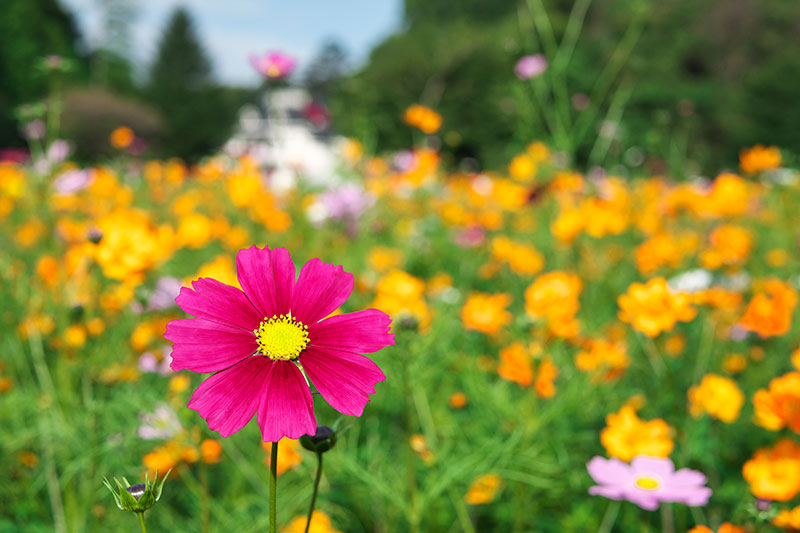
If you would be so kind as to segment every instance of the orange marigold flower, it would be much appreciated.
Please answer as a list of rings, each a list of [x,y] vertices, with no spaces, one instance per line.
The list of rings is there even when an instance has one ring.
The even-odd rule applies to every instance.
[[[497,369],[498,374],[504,379],[517,383],[522,386],[526,387],[532,384],[534,376],[531,354],[529,352],[521,342],[516,342],[500,350],[500,363]]]
[[[334,528],[330,518],[327,514],[320,510],[314,510],[312,514],[308,530],[306,531],[307,520],[307,516],[296,516],[286,526],[281,529],[281,533],[304,533],[308,531],[308,533],[342,533]]]
[[[492,239],[491,246],[492,257],[497,261],[507,263],[514,272],[521,275],[533,275],[539,272],[542,268],[544,264],[544,259],[541,253],[537,251],[534,247],[528,244],[515,242],[507,237],[503,236],[499,236]]]
[[[111,132],[109,139],[111,144],[114,148],[121,149],[129,147],[133,142],[135,137],[132,129],[123,126],[115,129]]]
[[[617,298],[620,309],[618,316],[622,321],[630,323],[637,330],[650,337],[655,337],[661,333],[672,329],[677,321],[690,322],[696,315],[696,310],[691,304],[691,295],[672,290],[665,279],[660,277],[651,279],[645,284],[636,282],[630,285],[627,292]]]
[[[222,447],[218,441],[213,439],[204,439],[200,446],[200,453],[203,462],[207,464],[215,464],[221,462]]]
[[[393,270],[380,279],[376,287],[376,296],[372,306],[382,310],[397,319],[411,316],[421,328],[425,328],[430,324],[431,314],[424,296],[425,292],[425,285],[424,281],[403,271]]]
[[[779,168],[782,162],[780,150],[776,147],[766,147],[762,145],[757,145],[749,149],[742,150],[739,157],[741,170],[748,174],[752,174],[767,170]]]
[[[758,450],[751,459],[746,462],[743,467],[743,476],[750,486],[751,491],[755,497],[781,502],[793,499],[800,491],[800,445],[787,438],[778,441],[773,448],[763,448]]]
[[[700,385],[691,387],[688,392],[689,409],[692,416],[698,419],[704,412],[726,423],[732,423],[738,418],[740,410],[744,402],[744,396],[734,380],[714,374],[708,374],[702,378]]]
[[[299,441],[284,436],[278,443],[278,447],[276,473],[279,476],[289,470],[294,470],[301,464],[303,457],[299,450],[300,446]],[[267,452],[264,461],[267,466],[270,466],[272,442],[264,442],[261,447]]]
[[[432,109],[422,105],[416,104],[407,108],[404,114],[404,121],[409,125],[417,128],[429,135],[434,133],[440,129],[442,123],[442,119],[441,115]]]
[[[607,425],[601,432],[601,442],[609,456],[614,457],[627,462],[637,455],[647,455],[653,457],[668,457],[673,450],[674,444],[670,436],[672,431],[668,424],[662,419],[657,419],[646,421],[641,420],[632,406],[626,404],[616,413],[609,414],[606,418]]]
[[[753,243],[752,233],[748,229],[738,226],[728,224],[717,227],[713,230],[709,238],[711,245],[709,259],[704,261],[706,268],[714,268],[718,266],[739,264],[745,261],[749,257]]]
[[[508,167],[509,173],[514,179],[523,183],[531,180],[535,175],[537,171],[537,164],[529,154],[524,153],[516,156],[512,159]]]
[[[624,344],[611,342],[601,339],[594,339],[587,342],[585,347],[576,355],[575,360],[576,367],[583,372],[592,372],[603,379],[610,380],[619,377],[630,364],[630,359],[626,351]]]
[[[757,333],[762,337],[780,336],[788,332],[791,325],[792,315],[797,302],[797,293],[787,284],[779,280],[772,279],[763,283],[761,292],[757,293],[750,301],[740,322],[740,326]]]
[[[462,392],[456,392],[451,395],[449,399],[449,403],[452,408],[457,409],[461,409],[465,407],[468,403],[468,398],[466,394]]]
[[[569,338],[577,335],[579,325],[575,317],[580,307],[579,296],[582,289],[582,282],[577,275],[559,271],[553,271],[540,276],[525,290],[525,308],[528,315],[534,319],[545,319],[551,332],[560,337]]]
[[[662,233],[654,236],[637,247],[635,251],[635,259],[637,267],[640,273],[647,275],[664,266],[675,268],[679,266],[682,256],[678,241],[674,237],[667,234]]]
[[[479,476],[473,481],[464,497],[464,501],[468,504],[473,505],[487,504],[492,502],[495,498],[500,489],[502,484],[502,479],[496,474],[490,473]]]
[[[787,427],[796,433],[800,433],[800,372],[791,372],[770,381],[769,389],[761,389],[756,392],[753,398],[753,402],[755,410],[755,423],[770,430],[776,431]]]
[[[544,357],[538,367],[538,371],[534,385],[534,390],[539,397],[544,398],[552,398],[556,392],[556,388],[554,382],[558,374],[558,369],[555,365],[550,357]]]
[[[792,509],[784,509],[780,511],[776,517],[772,520],[772,524],[776,527],[791,531],[796,531],[800,530],[800,505]]]
[[[461,310],[461,318],[465,328],[482,332],[488,335],[496,335],[505,326],[511,325],[512,315],[505,309],[511,304],[511,295],[506,293],[492,294],[473,292],[468,298]]]
[[[717,533],[746,533],[746,530],[742,527],[736,526],[728,522],[724,522],[717,531]],[[691,529],[688,533],[714,533],[714,531],[707,526],[699,525]]]

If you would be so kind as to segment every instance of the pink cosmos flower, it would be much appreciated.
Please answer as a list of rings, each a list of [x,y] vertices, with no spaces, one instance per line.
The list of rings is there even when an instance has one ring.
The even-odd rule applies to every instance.
[[[541,75],[547,69],[548,63],[544,55],[540,54],[530,55],[524,56],[518,60],[515,66],[515,73],[518,78],[525,80]]]
[[[589,493],[616,500],[627,500],[646,510],[656,510],[661,502],[677,502],[692,506],[705,506],[713,491],[705,486],[706,478],[702,473],[685,468],[675,471],[673,462],[669,459],[644,456],[637,456],[632,460],[630,465],[615,458],[607,459],[598,456],[593,458],[587,465],[588,472],[598,485],[590,487]]]
[[[251,55],[249,59],[252,66],[263,76],[269,79],[277,80],[289,76],[296,66],[296,61],[285,53],[277,51],[273,51],[260,55]]]
[[[276,442],[285,436],[295,439],[305,434],[314,434],[316,427],[312,396],[305,375],[332,407],[345,414],[360,416],[376,384],[386,377],[373,361],[363,355],[394,344],[390,317],[376,308],[329,317],[349,296],[354,286],[353,275],[336,266],[314,259],[305,264],[295,281],[295,267],[287,250],[251,247],[240,251],[236,258],[238,280],[244,291],[209,278],[201,278],[193,282],[192,288],[183,287],[175,302],[186,312],[197,317],[170,321],[164,337],[174,342],[171,367],[175,371],[186,369],[200,373],[217,372],[199,386],[187,405],[206,419],[210,428],[227,437],[244,427],[256,414],[264,442]]]

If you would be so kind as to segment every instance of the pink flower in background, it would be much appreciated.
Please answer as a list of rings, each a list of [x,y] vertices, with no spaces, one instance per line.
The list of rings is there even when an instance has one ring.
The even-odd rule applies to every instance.
[[[277,51],[273,51],[260,55],[250,55],[250,64],[263,76],[272,80],[282,79],[290,75],[296,65],[296,61],[285,53]]]
[[[95,178],[94,171],[90,170],[69,170],[57,176],[54,180],[52,185],[56,193],[63,196],[74,194],[90,186],[93,182]]]
[[[180,293],[181,288],[183,284],[181,280],[173,277],[166,276],[159,279],[154,290],[148,299],[146,309],[149,311],[169,309],[175,305],[175,300]]]
[[[630,465],[615,458],[594,457],[587,465],[588,472],[598,485],[590,487],[589,493],[616,500],[627,500],[646,510],[656,510],[661,502],[677,502],[692,506],[705,506],[712,493],[711,489],[705,487],[706,478],[702,473],[685,468],[675,471],[673,462],[669,459],[644,456],[637,456],[632,460]]]
[[[540,75],[547,69],[548,63],[544,55],[540,54],[530,55],[524,56],[517,61],[514,71],[517,77],[523,80],[527,80]]]
[[[256,415],[264,441],[275,442],[285,436],[295,439],[315,432],[316,426],[312,396],[304,374],[333,408],[345,414],[360,416],[376,384],[386,377],[373,361],[363,355],[394,344],[390,316],[376,309],[329,316],[350,297],[354,283],[353,276],[337,266],[313,259],[304,265],[295,281],[295,267],[287,250],[251,247],[240,251],[236,258],[238,280],[243,291],[207,277],[196,280],[191,288],[183,287],[175,302],[185,311],[197,317],[170,321],[164,337],[174,342],[171,368],[176,371],[186,369],[200,373],[216,372],[197,388],[187,405],[206,419],[211,429],[226,437],[240,430]]]

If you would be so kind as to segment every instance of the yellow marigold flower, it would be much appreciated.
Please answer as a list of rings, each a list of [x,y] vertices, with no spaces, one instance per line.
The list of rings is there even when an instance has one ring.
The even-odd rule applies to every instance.
[[[21,321],[17,329],[18,333],[22,339],[26,339],[35,332],[42,336],[50,335],[55,328],[55,322],[51,316],[42,314],[37,314],[28,316]]]
[[[20,226],[15,233],[15,242],[21,247],[26,248],[30,247],[38,241],[44,234],[47,228],[41,220],[36,219],[30,220]]]
[[[650,337],[655,337],[661,333],[672,329],[678,321],[690,322],[696,315],[696,310],[691,304],[691,296],[685,293],[674,291],[669,287],[665,279],[660,277],[651,279],[645,284],[636,282],[630,285],[627,292],[617,298],[620,309],[618,316],[624,322],[630,323],[635,329]]]
[[[741,151],[739,157],[741,170],[747,174],[752,174],[767,170],[779,168],[782,162],[780,150],[776,147],[766,147],[762,145],[757,145],[751,148]]]
[[[442,123],[442,119],[441,115],[432,109],[422,105],[416,104],[406,109],[404,116],[404,121],[409,125],[417,128],[429,135],[434,133],[440,129]]]
[[[278,477],[287,471],[296,469],[301,463],[303,458],[300,452],[300,445],[298,440],[289,439],[288,437],[283,437],[278,444],[278,448],[276,472]],[[272,442],[264,442],[261,447],[267,452],[264,460],[267,466],[270,466]]]
[[[751,491],[755,497],[775,501],[783,502],[793,499],[800,491],[800,445],[789,439],[784,438],[778,441],[773,448],[763,448],[758,450],[751,459],[743,465],[743,476],[750,486]]]
[[[524,387],[531,385],[534,377],[531,354],[521,342],[516,342],[500,350],[500,363],[497,369],[498,374],[504,379],[517,383]]]
[[[511,295],[506,293],[490,294],[474,292],[469,295],[461,310],[461,317],[463,324],[466,329],[479,331],[488,335],[497,335],[503,327],[508,326],[512,321],[512,314],[505,309],[511,304]]]
[[[765,257],[767,263],[769,267],[776,268],[781,267],[786,265],[789,259],[789,255],[787,251],[780,248],[776,248],[768,251]]]
[[[390,272],[379,281],[376,287],[376,297],[373,303],[373,307],[380,309],[396,318],[406,316],[412,316],[421,328],[425,328],[430,323],[431,315],[427,304],[424,298],[425,284],[421,279],[399,270],[395,270]]]
[[[728,522],[724,522],[719,528],[716,533],[748,533],[743,527],[736,526]],[[706,526],[700,525],[701,526],[696,526],[687,533],[714,533],[714,531]]]
[[[530,156],[533,162],[537,164],[548,160],[550,156],[550,152],[547,146],[543,143],[539,141],[535,141],[527,146],[526,150],[528,155]]]
[[[570,208],[561,211],[556,219],[551,225],[550,229],[553,236],[560,241],[566,243],[571,243],[584,228],[584,217],[580,210],[574,208]]]
[[[630,360],[623,344],[619,343],[614,343],[601,339],[594,339],[588,341],[583,349],[576,355],[575,360],[576,367],[583,372],[592,372],[601,379],[610,380],[619,377],[630,364]]]
[[[734,354],[728,354],[723,361],[722,366],[725,371],[731,374],[736,374],[744,370],[747,366],[747,358],[741,354],[736,353]]]
[[[681,250],[676,239],[669,235],[663,233],[654,236],[637,247],[634,255],[637,267],[640,273],[648,275],[665,265],[674,268],[678,267],[682,258]]]
[[[64,331],[63,338],[67,347],[74,348],[79,348],[83,346],[87,339],[87,332],[85,326],[78,324],[73,324]]]
[[[609,414],[606,418],[607,425],[601,432],[601,442],[609,456],[614,457],[627,462],[637,455],[646,455],[654,457],[668,457],[673,450],[674,444],[671,437],[672,430],[663,419],[656,419],[649,421],[644,421],[639,418],[632,406],[625,405],[618,412]]]
[[[195,213],[190,213],[181,217],[176,234],[177,245],[181,247],[187,247],[197,249],[204,247],[212,238],[212,221],[204,215]]]
[[[431,465],[435,462],[435,458],[432,452],[428,446],[428,444],[425,438],[422,434],[412,434],[409,440],[409,445],[412,449],[426,465]]]
[[[186,285],[199,278],[212,278],[229,285],[240,288],[234,265],[233,259],[228,255],[222,254],[215,257],[210,261],[202,265],[196,274],[185,281]]]
[[[772,279],[763,283],[761,289],[750,301],[740,322],[741,327],[757,333],[762,337],[780,336],[788,332],[791,325],[792,315],[797,302],[797,292],[787,284],[779,280]]]
[[[330,518],[322,510],[314,510],[312,514],[308,530],[306,531],[307,520],[307,516],[297,516],[292,519],[289,524],[281,529],[281,533],[304,533],[308,531],[308,533],[343,533],[334,529]]]
[[[723,173],[716,177],[711,188],[708,198],[708,208],[714,215],[721,216],[736,216],[744,214],[747,210],[753,198],[753,193],[750,189],[750,184],[739,176],[731,173]]]
[[[714,374],[708,374],[702,378],[700,385],[691,387],[688,391],[689,410],[692,416],[698,419],[704,412],[726,423],[732,423],[738,418],[740,410],[744,402],[744,396],[734,380]]]
[[[171,377],[169,383],[169,393],[173,396],[184,392],[188,389],[191,384],[191,379],[188,375],[184,374],[179,374]]]
[[[218,440],[210,439],[204,439],[200,445],[200,453],[202,460],[205,464],[215,464],[221,462],[222,447]]]
[[[579,322],[574,318],[580,307],[578,298],[582,289],[582,282],[577,275],[559,271],[554,271],[539,276],[525,291],[525,308],[528,315],[534,319],[546,319],[549,330],[555,335],[564,338],[571,338],[578,334]]]
[[[112,131],[109,137],[110,143],[114,148],[121,149],[129,147],[133,142],[135,137],[132,129],[123,126],[117,128]]]
[[[772,520],[772,524],[776,527],[789,531],[796,531],[800,530],[800,505],[791,509],[784,509],[779,512],[777,516]]]
[[[405,259],[403,252],[399,249],[382,246],[375,246],[370,251],[367,258],[367,263],[371,269],[378,273],[385,273],[398,268],[404,263]]]
[[[712,246],[711,252],[716,253],[723,264],[728,265],[739,264],[743,262],[749,257],[753,242],[752,233],[748,230],[739,226],[729,225],[722,225],[713,230],[710,236],[710,242]],[[712,269],[712,264],[707,266]]]
[[[675,333],[669,336],[666,340],[664,344],[664,348],[666,355],[672,357],[676,357],[680,355],[684,350],[686,346],[686,339],[684,335]]]
[[[496,474],[490,473],[479,476],[473,481],[464,497],[464,501],[470,505],[490,504],[494,500],[502,485],[502,479]]]
[[[516,180],[525,183],[530,181],[536,174],[537,170],[537,166],[532,157],[527,154],[519,154],[513,158],[509,165],[509,174]]]
[[[47,287],[52,288],[58,284],[59,280],[59,266],[55,257],[48,255],[44,255],[38,260],[36,267],[36,273],[44,282]]]
[[[353,163],[357,162],[363,157],[363,146],[361,142],[356,139],[348,138],[343,142],[341,150],[342,155],[348,162]]]
[[[791,372],[770,381],[769,389],[761,389],[756,392],[753,398],[753,402],[755,410],[755,423],[761,426],[774,431],[787,427],[796,433],[800,433],[800,372]]]
[[[197,461],[198,457],[197,451],[192,447],[183,445],[179,442],[172,440],[163,445],[157,447],[152,451],[143,457],[143,463],[151,476],[156,472],[163,473],[174,468],[180,463],[190,464]]]

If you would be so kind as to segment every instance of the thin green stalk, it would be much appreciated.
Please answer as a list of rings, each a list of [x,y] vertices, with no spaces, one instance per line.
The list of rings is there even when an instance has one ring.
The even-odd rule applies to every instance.
[[[668,503],[662,503],[661,507],[661,511],[662,533],[675,533],[674,518],[672,510],[672,505]]]
[[[271,449],[270,474],[270,524],[269,533],[277,533],[277,518],[276,514],[277,504],[277,498],[276,494],[277,488],[277,480],[278,442],[273,442]]]
[[[146,527],[145,524],[143,517],[144,512],[140,512],[136,514],[138,516],[141,529],[142,533],[147,533]]]
[[[408,519],[411,533],[416,533],[419,529],[419,518],[417,485],[416,459],[415,454],[410,445],[410,439],[414,432],[414,406],[412,402],[412,388],[410,382],[410,359],[412,350],[408,349],[402,358],[402,372],[405,407],[406,429],[405,442],[407,470],[407,479],[409,508]]]
[[[641,343],[657,377],[663,377],[666,371],[666,366],[652,338],[645,336]]]
[[[621,506],[621,501],[616,500],[610,501],[602,520],[597,533],[609,533],[611,530],[615,522]]]
[[[314,485],[311,502],[308,513],[306,526],[305,529],[305,533],[308,533],[310,526],[312,518],[313,512],[314,511],[320,482],[323,469],[323,454],[317,451],[318,464],[315,478]]]
[[[208,533],[210,530],[210,514],[209,501],[208,470],[208,466],[205,464],[201,464],[200,469],[201,499],[201,515],[202,533]]]

